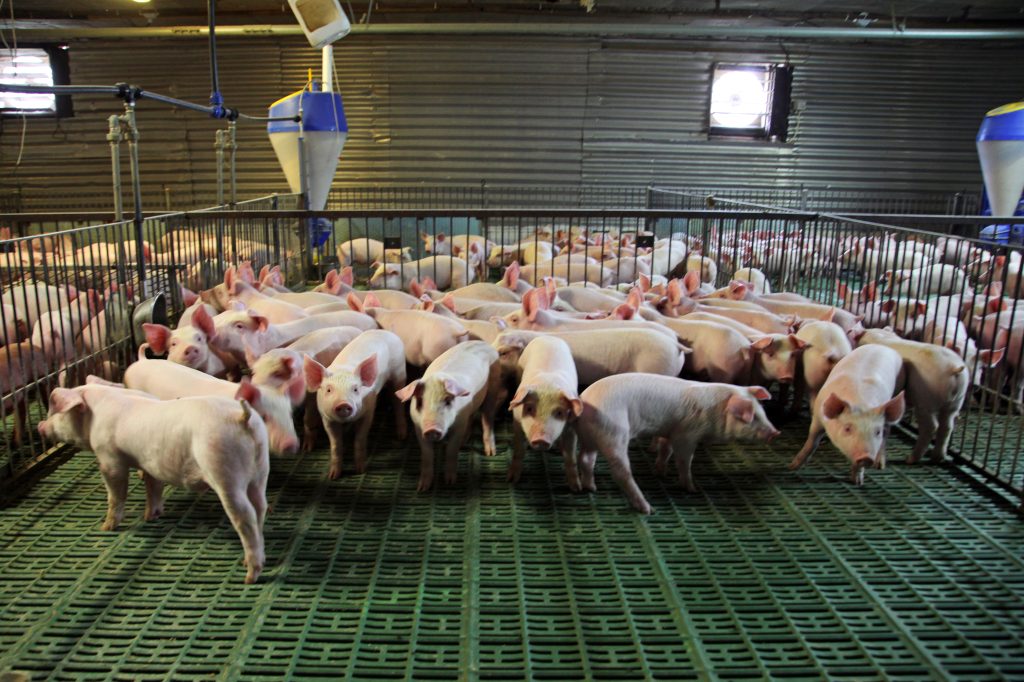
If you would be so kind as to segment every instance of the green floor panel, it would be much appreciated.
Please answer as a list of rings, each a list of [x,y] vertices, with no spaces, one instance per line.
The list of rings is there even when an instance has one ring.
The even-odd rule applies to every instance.
[[[657,513],[646,519],[631,512],[600,462],[596,495],[572,495],[565,486],[559,456],[529,454],[523,480],[514,489],[505,482],[507,436],[496,459],[483,459],[476,443],[460,462],[459,483],[422,496],[415,493],[419,455],[411,443],[397,446],[381,435],[366,475],[327,482],[325,452],[273,461],[266,538],[268,565],[258,586],[244,586],[239,542],[214,495],[169,491],[163,519],[143,523],[143,486],[133,478],[124,527],[114,534],[100,531],[106,495],[91,455],[77,455],[0,515],[0,669],[26,670],[36,679],[78,680],[311,679],[389,680],[754,679],[817,680],[1024,679],[1024,526],[1019,517],[943,467],[901,465],[909,445],[894,441],[888,470],[869,472],[863,489],[845,484],[843,461],[827,446],[807,469],[794,474],[784,467],[802,441],[802,428],[794,425],[770,446],[720,446],[699,455],[694,470],[702,492],[690,496],[654,473],[648,455],[637,450],[633,471]]]

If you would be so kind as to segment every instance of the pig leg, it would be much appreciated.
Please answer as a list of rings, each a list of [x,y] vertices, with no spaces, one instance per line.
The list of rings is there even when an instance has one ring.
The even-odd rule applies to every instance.
[[[851,465],[850,476],[850,482],[856,486],[862,486],[864,481],[865,466],[864,467],[855,463]]]
[[[560,445],[562,452],[567,483],[568,487],[574,492],[581,492],[581,487],[580,475],[577,469],[576,452],[576,443],[577,439],[575,431],[571,428],[566,428],[563,431],[560,441]]]
[[[804,401],[807,391],[807,385],[802,373],[803,371],[802,366],[798,366],[793,384],[793,400],[789,407],[789,414],[795,414],[799,413]],[[813,405],[813,402],[809,404]]]
[[[514,483],[518,482],[521,476],[522,469],[525,452],[525,437],[520,422],[514,422],[512,427],[513,431],[513,455],[508,469],[507,478],[508,481]]]
[[[152,476],[145,476],[144,481],[146,496],[145,521],[154,520],[160,517],[163,511],[163,496],[164,482],[158,480]]]
[[[327,432],[330,443],[330,466],[328,475],[328,479],[335,480],[342,476],[343,464],[343,434],[344,424],[325,418],[323,418],[323,424]]]
[[[395,391],[401,389],[402,385],[398,386],[389,388],[388,392],[391,397],[392,408],[394,413],[395,425],[395,434],[398,441],[403,442],[408,438],[408,421],[405,407],[401,401],[395,395]]]
[[[791,462],[789,466],[789,470],[796,470],[803,466],[816,450],[825,435],[825,430],[816,413],[812,417],[812,422],[810,426],[807,440],[801,449]]]
[[[668,463],[673,454],[673,446],[666,438],[658,437],[651,443],[657,445],[657,457],[655,465],[656,472],[661,476],[666,475]]]
[[[365,412],[364,416],[357,426],[354,441],[355,465],[356,472],[360,474],[365,473],[367,465],[367,444],[368,434],[373,422],[376,408],[377,395],[370,395],[366,401]]]
[[[248,569],[244,583],[251,584],[256,582],[262,570],[265,560],[262,533],[260,529],[259,515],[245,491],[216,485],[215,489],[229,518],[239,537],[243,546],[245,564]]]
[[[494,428],[495,417],[499,406],[505,396],[506,391],[503,390],[501,379],[501,366],[497,362],[490,367],[487,394],[483,402],[481,413],[481,423],[483,435],[484,453],[488,458],[496,455],[496,448]]]
[[[316,392],[311,392],[307,394],[304,404],[304,430],[302,448],[303,452],[311,452],[315,447],[318,433],[322,424],[322,419],[317,407]]]
[[[672,439],[672,444],[671,449],[675,452],[677,471],[680,485],[688,492],[696,494],[697,490],[693,479],[691,466],[694,455],[697,442],[686,437],[686,434],[676,434]]]
[[[106,456],[101,460],[100,471],[108,491],[108,507],[105,520],[101,528],[106,531],[112,531],[117,529],[123,517],[124,505],[127,495],[129,475],[127,467],[117,460],[116,456]]]
[[[581,446],[581,450],[578,458],[578,462],[580,477],[581,491],[597,492],[594,475],[594,471],[597,455],[597,449],[587,449]]]
[[[918,436],[911,454],[906,461],[910,464],[917,463],[929,448],[933,438],[939,426],[939,421],[937,415],[923,411],[918,411],[917,417],[918,425]]]
[[[19,447],[25,443],[27,430],[28,421],[27,402],[23,399],[16,399],[14,406],[13,444]]]
[[[628,439],[624,445],[619,438],[619,442],[602,444],[599,450],[609,464],[611,473],[613,478],[623,491],[633,508],[645,515],[650,515],[652,510],[633,478],[628,457]]]
[[[944,411],[939,415],[938,422],[938,427],[936,435],[935,447],[929,454],[930,461],[937,463],[944,460],[948,450],[950,440],[954,429],[955,415]]]
[[[433,443],[425,439],[418,427],[416,430],[421,449],[421,460],[420,475],[417,488],[417,492],[426,492],[430,490],[433,484],[435,452]]]
[[[458,454],[466,439],[469,430],[470,422],[470,415],[464,414],[458,417],[453,425],[452,432],[446,445],[445,450],[445,484],[452,485],[456,483],[457,479]]]

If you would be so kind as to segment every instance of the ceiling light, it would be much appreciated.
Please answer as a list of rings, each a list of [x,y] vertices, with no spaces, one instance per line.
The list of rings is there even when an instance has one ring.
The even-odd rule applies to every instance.
[[[133,2],[140,4],[147,4],[152,0],[133,0]]]

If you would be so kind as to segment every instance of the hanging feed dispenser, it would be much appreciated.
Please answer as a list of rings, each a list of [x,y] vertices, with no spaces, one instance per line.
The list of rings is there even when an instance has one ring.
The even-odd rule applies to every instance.
[[[291,7],[311,46],[322,49],[322,87],[311,77],[308,86],[273,103],[269,108],[269,116],[273,119],[268,124],[268,133],[276,155],[283,169],[292,192],[305,194],[308,210],[320,211],[325,208],[334,175],[348,132],[341,95],[333,92],[333,42],[347,35],[351,28],[348,19],[337,0],[288,0]],[[321,246],[329,238],[331,227],[329,221],[317,220],[309,225],[311,247]]]
[[[999,107],[988,112],[977,134],[977,148],[982,170],[986,192],[991,206],[992,216],[1014,216],[1024,191],[1024,102],[1016,102]],[[992,238],[1001,242],[1011,241],[1018,242],[1024,240],[1024,220],[1021,225],[995,225],[987,227],[982,231],[982,237]]]

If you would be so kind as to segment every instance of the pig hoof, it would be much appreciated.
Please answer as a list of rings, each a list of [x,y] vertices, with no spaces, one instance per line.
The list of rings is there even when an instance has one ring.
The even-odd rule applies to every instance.
[[[658,475],[664,477],[667,473],[667,464],[658,462],[655,466],[655,470]]]
[[[417,492],[422,493],[427,492],[431,489],[432,485],[432,481],[428,479],[420,479],[417,488]]]
[[[803,463],[795,459],[789,463],[786,467],[791,471],[795,471],[801,468]]]
[[[336,480],[342,477],[342,471],[341,467],[334,467],[332,466],[329,471],[328,476],[329,480]]]
[[[507,474],[507,482],[514,483],[518,483],[521,475],[520,472],[509,470]]]
[[[307,453],[313,451],[316,443],[316,439],[312,437],[308,437],[303,439],[302,447],[302,451]]]
[[[153,510],[146,513],[145,518],[146,521],[150,521],[158,519],[162,516],[162,509],[156,509],[158,510]]]
[[[653,512],[652,507],[645,501],[634,504],[634,508],[641,514],[646,516],[650,516]]]
[[[454,485],[457,481],[457,473],[452,473],[450,474],[446,473],[444,480],[446,485]]]
[[[367,462],[357,462],[355,466],[355,470],[357,474],[365,474],[367,467]]]
[[[118,523],[111,521],[106,521],[101,525],[101,530],[106,531],[116,531]]]

